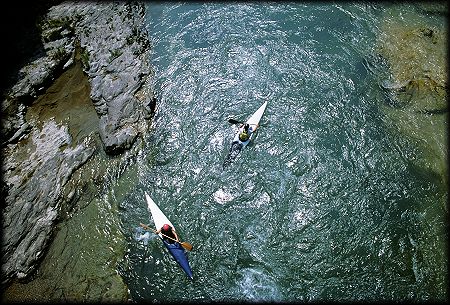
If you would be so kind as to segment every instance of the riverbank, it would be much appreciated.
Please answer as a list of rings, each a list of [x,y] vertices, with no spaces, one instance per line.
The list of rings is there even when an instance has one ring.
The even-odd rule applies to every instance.
[[[151,69],[148,62],[149,43],[143,20],[145,12],[143,3],[79,3],[65,2],[52,7],[39,23],[42,45],[36,45],[43,50],[20,70],[20,79],[6,92],[2,106],[2,153],[4,160],[2,167],[3,180],[2,191],[5,196],[6,205],[3,210],[2,229],[2,247],[3,257],[2,272],[3,302],[40,301],[127,301],[128,291],[117,271],[117,261],[124,256],[125,246],[116,206],[105,199],[105,187],[119,175],[117,171],[133,158],[142,136],[147,132],[154,106],[153,92],[148,89],[151,78]],[[85,235],[79,235],[79,228],[92,225]]]

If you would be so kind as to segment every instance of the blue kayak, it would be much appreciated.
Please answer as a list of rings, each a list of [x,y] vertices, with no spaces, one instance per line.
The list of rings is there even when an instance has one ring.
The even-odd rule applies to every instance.
[[[186,252],[184,248],[177,242],[171,244],[166,241],[162,239],[163,242],[166,247],[172,256],[181,267],[190,279],[193,279],[193,275],[188,261]]]
[[[160,232],[159,236],[170,253],[175,260],[182,268],[189,278],[192,279],[193,277],[191,269],[188,261],[187,254],[185,250],[181,244],[177,242],[169,243],[165,240]],[[145,192],[146,199],[148,207],[153,219],[156,228],[161,228],[165,224],[169,224],[173,228],[175,228],[168,218],[164,214],[159,208],[149,195]]]

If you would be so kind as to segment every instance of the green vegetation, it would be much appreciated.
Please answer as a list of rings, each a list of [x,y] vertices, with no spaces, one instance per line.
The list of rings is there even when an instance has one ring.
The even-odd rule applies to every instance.
[[[72,20],[67,17],[58,19],[43,19],[38,22],[38,29],[40,30],[43,41],[46,42],[52,41],[61,38],[61,32],[65,29],[73,31]]]
[[[113,50],[110,50],[110,61],[112,61],[118,57],[122,54],[122,51],[121,51],[117,49]]]
[[[80,53],[80,57],[81,61],[82,64],[84,69],[88,70],[90,65],[89,64],[89,53],[86,49],[82,49]]]
[[[64,47],[59,47],[56,49],[52,50],[51,54],[50,55],[53,60],[60,61],[65,59],[68,55]]]

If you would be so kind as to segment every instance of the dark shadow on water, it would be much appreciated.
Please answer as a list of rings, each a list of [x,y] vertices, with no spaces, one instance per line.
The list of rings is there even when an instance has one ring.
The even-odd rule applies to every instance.
[[[223,170],[232,163],[232,162],[239,154],[242,149],[242,144],[241,144],[238,142],[233,142],[231,146],[228,154],[223,164]]]

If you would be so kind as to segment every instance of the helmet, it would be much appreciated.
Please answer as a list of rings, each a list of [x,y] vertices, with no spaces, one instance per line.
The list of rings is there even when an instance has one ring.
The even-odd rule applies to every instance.
[[[163,230],[167,231],[168,229],[169,231],[170,227],[168,224],[164,224],[163,226]]]

